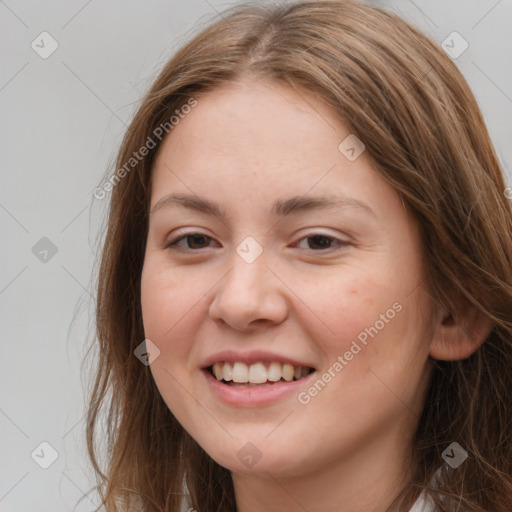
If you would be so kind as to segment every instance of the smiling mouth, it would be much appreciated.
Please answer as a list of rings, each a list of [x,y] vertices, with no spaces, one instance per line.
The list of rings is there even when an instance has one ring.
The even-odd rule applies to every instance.
[[[209,373],[222,383],[234,387],[260,387],[274,385],[280,383],[296,381],[308,376],[315,371],[314,368],[302,366],[293,366],[287,363],[283,364],[278,362],[259,362],[248,365],[242,362],[218,362],[208,368]]]

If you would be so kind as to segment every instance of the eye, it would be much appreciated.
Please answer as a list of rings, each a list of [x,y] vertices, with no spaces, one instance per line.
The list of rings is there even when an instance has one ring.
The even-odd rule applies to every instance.
[[[310,247],[308,248],[314,248],[311,245],[315,246],[321,250],[330,249],[333,247],[329,246],[332,242],[335,242],[337,246],[344,246],[349,245],[348,243],[333,237],[327,235],[321,234],[314,234],[305,237],[300,240],[307,240],[305,241],[311,240],[313,244],[309,243]]]
[[[209,241],[214,240],[210,237],[200,233],[190,233],[177,238],[168,243],[165,248],[177,247],[181,249],[194,251],[195,250],[204,248],[208,246]],[[316,253],[319,250],[333,249],[332,243],[336,243],[336,246],[341,247],[349,245],[348,242],[323,234],[314,234],[302,238],[300,241],[313,241],[307,244],[310,246],[305,249],[313,249]],[[185,247],[181,244],[183,241],[186,245]]]
[[[166,245],[166,248],[170,248],[176,246],[182,249],[189,250],[197,249],[196,245],[204,245],[208,240],[212,240],[212,238],[206,235],[199,233],[191,233],[182,236],[173,240]],[[184,247],[178,243],[184,240],[186,243],[192,241],[188,247]]]

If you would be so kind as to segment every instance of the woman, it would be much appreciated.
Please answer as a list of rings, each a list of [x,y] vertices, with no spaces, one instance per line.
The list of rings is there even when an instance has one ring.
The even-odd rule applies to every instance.
[[[512,374],[512,212],[500,166],[474,97],[451,59],[425,36],[396,16],[351,0],[294,3],[285,7],[239,6],[196,36],[169,61],[146,95],[124,138],[112,182],[112,200],[98,283],[97,328],[100,359],[89,408],[87,440],[106,510],[177,511],[188,507],[200,511],[438,511],[506,512],[512,505]],[[102,473],[94,440],[103,405],[108,405],[108,460]]]

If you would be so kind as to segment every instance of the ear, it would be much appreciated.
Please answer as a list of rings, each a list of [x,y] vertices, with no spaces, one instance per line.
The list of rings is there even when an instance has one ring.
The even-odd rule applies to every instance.
[[[473,307],[465,302],[463,306],[461,303],[456,315],[448,314],[445,312],[440,312],[436,319],[437,323],[430,347],[429,353],[432,358],[447,361],[463,360],[469,357],[476,352],[488,337],[494,326],[493,322],[487,318]]]

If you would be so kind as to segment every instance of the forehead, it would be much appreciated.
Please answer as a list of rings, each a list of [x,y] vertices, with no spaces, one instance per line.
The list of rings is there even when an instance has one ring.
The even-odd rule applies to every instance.
[[[330,153],[337,151],[337,142],[340,135],[350,132],[328,107],[320,100],[307,91],[296,91],[290,87],[279,83],[258,81],[253,83],[241,82],[228,85],[197,97],[197,106],[181,119],[164,140],[162,152],[170,145],[174,150],[177,146],[196,149],[189,156],[197,159],[214,153],[227,159],[234,158],[242,150],[244,159],[250,157],[257,161],[264,157],[277,157],[285,152],[288,159],[294,155],[299,160],[308,150],[310,145],[321,145]]]
[[[301,168],[315,166],[320,169],[329,159],[332,166],[339,153],[338,145],[350,132],[322,101],[305,91],[298,92],[288,86],[276,83],[260,82],[250,83],[240,82],[197,96],[197,105],[187,114],[183,116],[164,139],[159,149],[154,165],[154,173],[169,167],[178,167],[192,171],[196,169],[215,171],[217,175],[235,167],[243,174],[260,171],[271,166],[273,170],[286,165],[296,176]]]
[[[322,101],[309,92],[272,82],[240,82],[197,96],[197,104],[188,114],[184,115],[161,144],[153,167],[151,208],[166,194],[178,192],[207,197],[223,196],[221,202],[231,199],[240,202],[266,201],[269,211],[276,201],[286,197],[308,195],[329,195],[333,192],[359,199],[366,195],[365,203],[373,203],[372,209],[389,208],[389,201],[398,201],[397,193],[377,174],[370,158],[363,153],[352,162],[340,150],[340,143],[354,136],[340,118]]]

